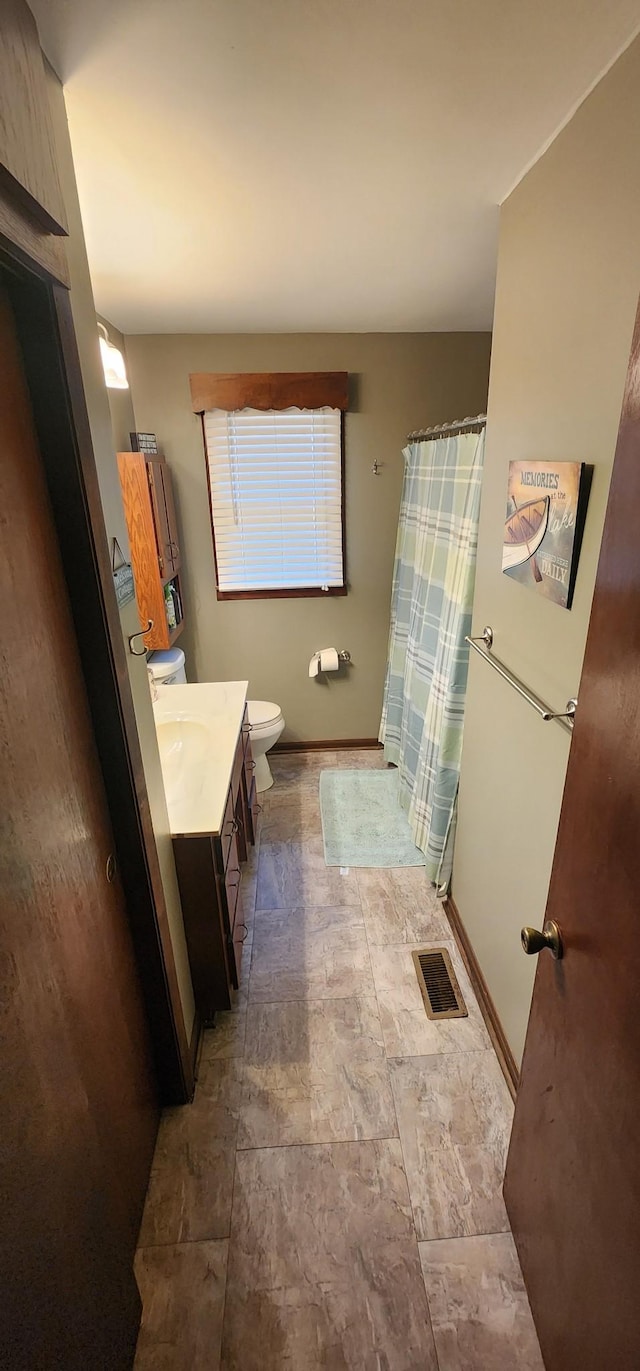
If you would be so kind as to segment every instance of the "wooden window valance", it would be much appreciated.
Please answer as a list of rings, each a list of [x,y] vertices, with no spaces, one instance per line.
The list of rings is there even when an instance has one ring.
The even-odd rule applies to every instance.
[[[326,406],[344,411],[348,409],[348,372],[317,372],[283,373],[198,373],[189,375],[192,405],[194,413],[202,413],[216,409],[235,411],[247,408],[266,410],[282,410],[294,407],[302,409],[319,409]]]

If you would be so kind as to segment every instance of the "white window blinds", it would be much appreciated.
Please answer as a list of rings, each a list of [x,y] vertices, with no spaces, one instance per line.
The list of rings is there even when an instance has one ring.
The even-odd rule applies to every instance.
[[[251,408],[233,412],[217,409],[204,412],[204,429],[209,476],[219,592],[343,587],[341,410],[326,407],[319,409],[256,410]]]

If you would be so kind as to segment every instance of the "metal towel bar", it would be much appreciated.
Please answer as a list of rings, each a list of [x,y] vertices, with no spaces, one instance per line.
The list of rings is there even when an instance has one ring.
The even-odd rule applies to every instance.
[[[545,722],[554,720],[570,733],[573,731],[573,722],[578,702],[576,697],[568,700],[565,712],[555,712],[531,690],[498,659],[493,656],[491,651],[493,644],[493,629],[489,626],[485,626],[481,637],[466,636],[465,640],[469,645],[481,658],[489,663],[498,673],[538,714]]]

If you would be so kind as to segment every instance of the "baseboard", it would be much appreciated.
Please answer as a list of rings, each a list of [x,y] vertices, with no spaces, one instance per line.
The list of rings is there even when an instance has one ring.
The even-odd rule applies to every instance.
[[[353,738],[351,739],[331,739],[312,741],[286,741],[277,743],[270,755],[288,752],[300,752],[326,750],[381,749],[383,745],[375,738]]]
[[[451,896],[447,896],[443,902],[443,907],[448,919],[456,942],[478,1001],[485,1023],[497,1055],[511,1095],[515,1099],[519,1078],[519,1071],[508,1042],[494,1003],[455,902]]]

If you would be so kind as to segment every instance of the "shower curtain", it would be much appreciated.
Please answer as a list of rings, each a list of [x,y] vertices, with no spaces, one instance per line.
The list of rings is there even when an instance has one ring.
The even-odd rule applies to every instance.
[[[415,842],[426,857],[427,876],[441,889],[448,885],[451,871],[469,651],[464,639],[471,625],[485,430],[416,442],[404,449],[405,468],[393,581],[389,651],[380,734],[386,760],[399,767],[399,802],[407,811]]]

